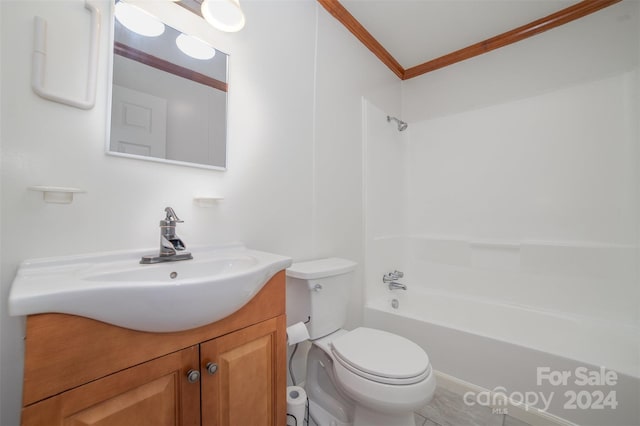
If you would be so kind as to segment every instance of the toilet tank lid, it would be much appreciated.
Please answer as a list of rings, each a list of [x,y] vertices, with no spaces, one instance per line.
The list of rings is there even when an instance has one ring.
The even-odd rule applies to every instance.
[[[357,263],[349,260],[338,258],[328,258],[317,260],[293,263],[286,271],[287,276],[300,279],[315,279],[329,277],[344,274],[355,270]]]

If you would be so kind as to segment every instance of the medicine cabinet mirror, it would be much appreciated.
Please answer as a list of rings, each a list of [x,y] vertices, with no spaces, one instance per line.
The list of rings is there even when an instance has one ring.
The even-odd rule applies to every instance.
[[[166,24],[162,35],[150,37],[141,35],[128,29],[118,19],[114,18],[110,132],[107,139],[107,154],[219,170],[226,170],[227,108],[227,81],[228,55],[217,50],[211,59],[196,59],[184,53],[176,40],[187,36]],[[194,14],[194,19],[201,19]]]

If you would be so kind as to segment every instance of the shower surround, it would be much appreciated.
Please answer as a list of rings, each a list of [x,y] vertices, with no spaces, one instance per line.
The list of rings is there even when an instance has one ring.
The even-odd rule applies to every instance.
[[[640,148],[638,127],[640,74],[636,65],[633,69],[582,82],[578,81],[535,95],[413,121],[416,112],[402,111],[410,125],[402,134],[386,120],[386,113],[364,100],[366,306],[364,323],[410,337],[432,354],[433,368],[473,386],[508,394],[512,392],[554,394],[551,402],[524,400],[541,411],[580,424],[636,425],[640,420],[637,404],[640,383],[639,348],[640,254]],[[397,269],[403,271],[407,290],[388,290],[381,280],[384,274]],[[615,375],[615,381],[592,383],[580,379],[585,375],[598,376]],[[567,377],[564,382],[550,382],[547,375]]]

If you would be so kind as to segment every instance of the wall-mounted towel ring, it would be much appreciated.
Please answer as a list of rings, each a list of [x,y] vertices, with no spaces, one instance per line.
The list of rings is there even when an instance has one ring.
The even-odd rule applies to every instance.
[[[95,104],[98,62],[99,45],[100,37],[100,10],[94,5],[90,4],[89,0],[85,0],[85,8],[88,9],[91,15],[91,32],[89,56],[89,64],[86,91],[84,99],[75,99],[54,93],[45,87],[46,50],[46,40],[47,24],[46,20],[40,17],[36,16],[34,22],[34,45],[32,61],[32,89],[39,96],[45,99],[83,109],[89,109],[93,108]]]

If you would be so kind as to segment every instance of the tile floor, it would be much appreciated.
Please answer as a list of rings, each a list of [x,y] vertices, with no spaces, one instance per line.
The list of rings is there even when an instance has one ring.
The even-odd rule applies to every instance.
[[[416,426],[532,426],[528,424],[506,414],[494,413],[491,408],[482,406],[469,406],[464,403],[462,396],[445,389],[437,387],[433,400],[426,406],[415,413],[415,420]],[[310,426],[316,426],[314,422],[310,420]]]
[[[416,426],[530,426],[529,424],[503,413],[494,413],[492,408],[478,405],[472,406],[465,405],[462,395],[457,394],[441,387],[437,387],[434,397],[431,402],[419,411],[415,413]]]

